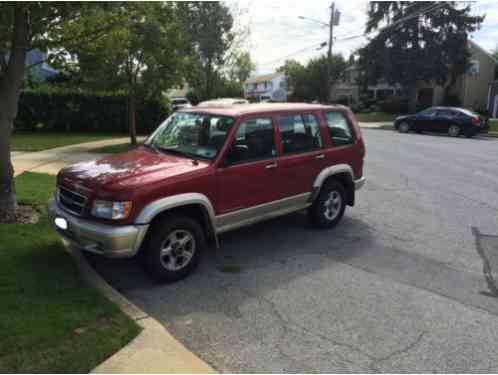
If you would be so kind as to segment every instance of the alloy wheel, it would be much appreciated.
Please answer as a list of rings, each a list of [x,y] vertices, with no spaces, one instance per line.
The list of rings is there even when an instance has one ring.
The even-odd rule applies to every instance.
[[[409,132],[410,128],[410,125],[408,123],[404,122],[403,122],[401,123],[400,123],[398,127],[400,132],[402,133],[406,133]]]
[[[453,137],[458,137],[460,133],[460,127],[456,125],[451,125],[448,130],[448,134]]]
[[[324,215],[327,220],[332,221],[338,216],[341,210],[342,204],[342,198],[340,192],[333,190],[329,192],[328,199],[324,201]]]
[[[175,230],[170,233],[161,246],[160,259],[162,266],[169,271],[177,271],[187,266],[193,257],[196,250],[196,244],[194,236],[192,233],[186,230]]]

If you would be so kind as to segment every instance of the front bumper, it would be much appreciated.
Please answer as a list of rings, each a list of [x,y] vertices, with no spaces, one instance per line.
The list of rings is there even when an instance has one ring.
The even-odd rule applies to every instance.
[[[115,226],[97,223],[82,219],[63,210],[58,206],[56,201],[52,199],[49,203],[48,210],[49,220],[56,231],[66,240],[71,244],[83,250],[113,258],[126,258],[136,255],[142,243],[148,229],[148,225],[137,225]],[[57,218],[65,219],[67,225],[67,229],[62,229],[54,223]]]
[[[354,181],[355,189],[356,190],[358,190],[362,188],[366,181],[366,178],[364,177],[362,177]]]

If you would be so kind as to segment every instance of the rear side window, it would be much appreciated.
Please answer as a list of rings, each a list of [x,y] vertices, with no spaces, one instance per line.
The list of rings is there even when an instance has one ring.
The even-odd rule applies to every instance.
[[[437,112],[437,116],[445,118],[453,118],[455,117],[455,113],[451,111],[447,110],[440,110]]]
[[[226,160],[230,164],[241,163],[271,158],[276,155],[276,151],[274,139],[274,133],[271,118],[262,117],[249,119],[240,124],[235,137],[235,141],[228,152]]]
[[[319,123],[316,117],[310,113],[305,115],[295,115],[281,116],[279,119],[279,128],[281,137],[281,141],[284,155],[290,154],[307,152],[322,148],[322,142],[320,134]]]
[[[354,143],[354,134],[351,129],[347,120],[343,114],[339,112],[327,112],[324,114],[325,116],[328,133],[334,146],[350,145]]]

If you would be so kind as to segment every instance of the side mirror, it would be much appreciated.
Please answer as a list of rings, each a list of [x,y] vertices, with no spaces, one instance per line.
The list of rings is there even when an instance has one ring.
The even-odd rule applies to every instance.
[[[230,165],[246,159],[248,154],[249,149],[247,145],[237,144],[236,144],[231,147],[225,158],[225,165]]]

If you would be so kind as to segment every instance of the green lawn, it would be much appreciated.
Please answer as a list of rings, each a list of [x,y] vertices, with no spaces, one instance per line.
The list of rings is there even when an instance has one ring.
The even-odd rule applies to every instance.
[[[89,152],[93,153],[97,153],[114,154],[125,152],[132,150],[141,145],[139,143],[137,146],[133,146],[129,143],[125,143],[123,144],[111,145],[98,148],[89,150]]]
[[[490,127],[490,131],[497,132],[498,132],[498,120],[490,120],[489,123]]]
[[[43,174],[25,173],[16,178],[17,193],[19,202],[37,205],[41,213],[40,223],[33,225],[0,225],[0,299],[0,373],[86,373],[121,348],[139,333],[140,328],[114,305],[83,281],[70,255],[64,249],[57,235],[50,227],[46,213],[46,204],[55,186],[55,177]]]
[[[11,137],[11,146],[13,151],[39,151],[47,149],[81,143],[115,138],[118,137],[124,137],[127,135],[117,134],[112,135],[108,134],[95,134],[73,133],[59,133],[25,132],[16,132]]]
[[[372,112],[370,113],[359,113],[355,114],[356,119],[360,122],[387,122],[394,121],[394,119],[399,115],[390,114],[382,112]]]

